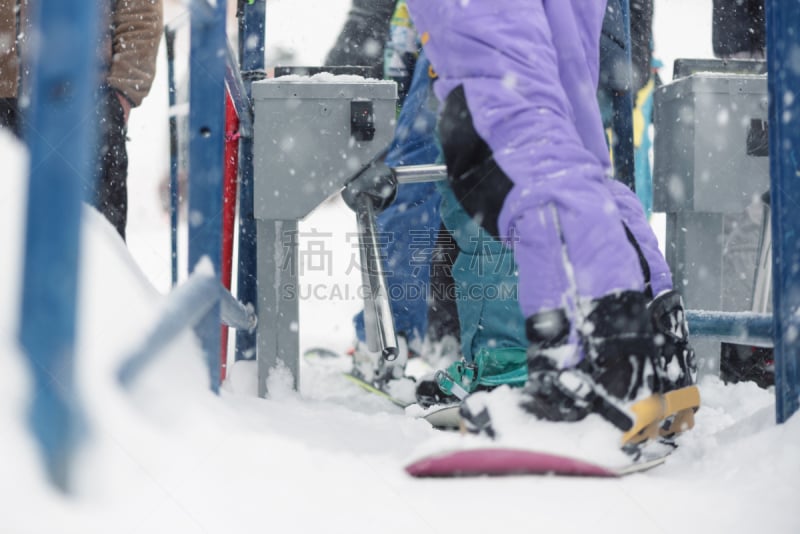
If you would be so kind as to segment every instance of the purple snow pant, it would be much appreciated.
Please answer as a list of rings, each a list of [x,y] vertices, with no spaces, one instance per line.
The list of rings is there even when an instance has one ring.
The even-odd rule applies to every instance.
[[[408,0],[410,13],[423,38],[424,48],[439,77],[434,89],[442,102],[454,88],[462,85],[476,131],[489,146],[498,165],[514,184],[505,200],[498,218],[499,233],[513,245],[519,270],[519,301],[525,317],[544,310],[563,308],[574,311],[578,302],[594,299],[619,290],[644,290],[644,279],[638,254],[626,236],[623,221],[633,234],[648,265],[654,295],[671,287],[671,275],[639,202],[630,190],[609,178],[610,161],[596,96],[599,64],[599,38],[606,2],[602,0]]]

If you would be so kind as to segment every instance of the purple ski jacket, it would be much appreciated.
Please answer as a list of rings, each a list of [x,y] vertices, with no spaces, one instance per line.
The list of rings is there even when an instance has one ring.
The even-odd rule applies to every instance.
[[[519,269],[519,300],[526,317],[543,310],[561,308],[580,314],[580,303],[620,290],[643,290],[644,279],[637,251],[628,239],[623,221],[633,234],[648,265],[654,294],[671,287],[671,276],[639,202],[630,190],[610,178],[610,161],[596,96],[598,79],[600,31],[606,6],[605,0],[407,0],[411,16],[422,37],[426,53],[438,75],[435,90],[442,102],[455,87],[463,86],[476,131],[492,149],[495,160],[515,185],[505,200],[498,220],[500,232],[513,245]]]

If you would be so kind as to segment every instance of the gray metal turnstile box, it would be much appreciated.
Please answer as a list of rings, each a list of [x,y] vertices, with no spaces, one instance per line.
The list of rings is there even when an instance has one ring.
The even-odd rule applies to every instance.
[[[759,197],[769,188],[769,169],[767,124],[768,110],[767,81],[765,75],[699,72],[660,87],[654,94],[654,128],[653,208],[658,212],[666,212],[666,258],[672,272],[675,287],[680,290],[688,309],[722,311],[751,311],[762,215]],[[708,357],[707,367],[717,366],[720,343],[696,339],[698,355]]]
[[[656,134],[654,145],[654,209],[670,213],[685,211],[716,213],[741,213],[755,196],[760,196],[768,187],[769,164],[766,129],[768,110],[767,83],[766,76],[710,73],[698,73],[663,86],[656,91],[654,121]]]
[[[254,106],[254,213],[257,231],[257,277],[258,319],[257,334],[258,389],[260,397],[266,395],[268,374],[281,363],[292,373],[295,389],[299,384],[299,306],[297,295],[298,222],[330,196],[340,191],[347,181],[388,147],[394,136],[397,92],[395,82],[325,74],[311,77],[289,76],[252,83]]]
[[[317,76],[311,77],[289,76],[252,83],[252,93],[255,109],[254,142],[254,172],[255,218],[273,220],[303,218],[327,198],[340,190],[345,180],[352,176],[390,143],[394,133],[397,91],[395,82],[360,78],[353,76]],[[357,133],[353,120],[369,119],[374,131],[366,135]],[[370,117],[363,116],[368,109]]]

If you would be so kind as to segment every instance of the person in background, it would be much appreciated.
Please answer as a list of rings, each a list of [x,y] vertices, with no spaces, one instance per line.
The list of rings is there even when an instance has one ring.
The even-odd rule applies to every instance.
[[[712,43],[715,56],[722,59],[766,59],[766,21],[764,0],[714,0],[712,15]]]
[[[610,140],[614,113],[612,104],[614,92],[630,90],[634,97],[634,114],[633,118],[634,148],[635,189],[648,218],[652,210],[652,184],[650,150],[652,143],[649,127],[652,123],[653,95],[655,88],[660,85],[657,69],[658,63],[653,57],[652,27],[653,23],[653,0],[630,0],[630,28],[632,81],[627,78],[627,55],[624,45],[624,26],[621,13],[622,8],[619,0],[609,0],[602,28],[600,46],[600,69],[598,95],[603,125]]]
[[[379,256],[383,261],[400,351],[398,359],[389,364],[367,349],[363,311],[355,316],[356,343],[353,349],[354,371],[368,381],[384,385],[390,380],[402,378],[407,359],[421,354],[427,329],[429,268],[432,243],[430,228],[438,229],[440,223],[438,209],[439,199],[434,183],[400,184],[394,202],[377,215],[377,223],[380,247]],[[439,150],[434,138],[435,124],[435,110],[429,108],[427,95],[422,94],[408,95],[418,48],[406,38],[404,20],[408,21],[403,2],[354,0],[346,22],[325,61],[326,66],[365,66],[398,83],[398,120],[394,137],[384,161],[388,167],[433,163],[438,159]]]
[[[127,175],[128,161],[126,143],[127,123],[131,109],[139,105],[149,92],[155,75],[157,53],[162,32],[163,17],[161,0],[108,0],[102,4],[106,10],[106,23],[98,41],[98,83],[95,116],[98,137],[95,176],[84,181],[84,188],[88,201],[104,215],[124,240],[127,220]],[[26,16],[28,0],[0,0],[0,124],[6,125],[20,135],[24,134],[24,108],[19,107],[21,90],[24,85],[23,72],[28,21]]]
[[[394,362],[386,362],[366,349],[363,312],[354,319],[358,341],[353,353],[356,374],[391,393],[410,390],[400,386],[407,378],[404,373],[409,356],[420,355],[435,368],[450,366],[450,373],[462,383],[468,373],[475,378],[474,385],[499,384],[495,379],[511,368],[524,367],[525,357],[524,327],[513,292],[516,282],[514,259],[500,242],[488,235],[460,206],[445,183],[422,183],[399,185],[396,200],[377,217],[380,235],[385,237],[380,255],[385,264],[393,318],[398,332],[401,354]],[[441,162],[441,151],[436,135],[438,104],[431,88],[435,73],[421,51],[421,44],[409,16],[405,0],[398,0],[391,22],[388,41],[384,49],[384,77],[397,82],[399,97],[398,123],[385,163],[390,167]],[[430,375],[421,379],[416,388],[416,400],[425,405],[446,400]],[[487,287],[493,290],[503,286],[503,297],[484,298]]]
[[[388,37],[390,21],[395,7],[395,0],[353,0],[346,20],[324,62],[325,66],[368,66],[373,67],[376,77],[382,76],[383,70],[383,51]]]
[[[19,10],[15,0],[0,0],[0,128],[4,128],[19,136],[18,87],[19,73],[18,20]]]
[[[511,253],[501,242],[490,235],[462,208],[447,182],[437,182],[433,191],[421,191],[422,197],[439,201],[440,229],[430,224],[426,233],[428,250],[433,250],[433,256],[424,258],[425,266],[431,268],[428,295],[428,329],[425,357],[435,368],[444,368],[446,381],[439,383],[433,374],[420,377],[416,387],[416,401],[423,406],[454,402],[456,398],[448,385],[452,384],[469,391],[488,388],[503,384],[522,385],[525,379],[525,350],[524,319],[520,314],[516,298],[516,267]],[[439,103],[433,92],[437,76],[421,48],[419,37],[408,15],[406,0],[400,0],[392,24],[393,39],[387,47],[386,60],[387,75],[409,90],[401,116],[401,124],[412,125],[418,138],[435,150],[435,161],[441,161],[441,153],[436,131]],[[403,128],[398,127],[398,136],[403,137]]]
[[[712,42],[714,54],[719,59],[766,60],[766,20],[764,0],[714,0],[712,14]],[[770,195],[765,191],[765,197],[754,199],[742,212],[729,216],[724,237],[723,272],[731,272],[730,283],[738,285],[740,291],[752,291],[755,285],[755,279],[758,275],[757,258],[768,202],[762,201]],[[769,347],[757,347],[733,343],[722,343],[720,359],[720,376],[725,383],[752,381],[764,389],[775,384],[774,350]],[[746,272],[753,276],[743,276]]]

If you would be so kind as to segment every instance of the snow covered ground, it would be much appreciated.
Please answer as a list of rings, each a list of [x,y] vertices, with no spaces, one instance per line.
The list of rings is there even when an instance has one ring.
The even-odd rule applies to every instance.
[[[169,288],[168,220],[158,205],[157,184],[167,171],[166,102],[162,69],[153,94],[131,118],[131,215],[127,250],[101,216],[87,207],[84,213],[77,379],[88,429],[75,470],[75,495],[65,498],[48,486],[25,419],[32,386],[27,365],[16,346],[23,211],[25,204],[25,166],[23,150],[5,135],[0,135],[4,166],[4,195],[0,197],[0,240],[4,253],[0,273],[0,533],[155,533],[322,532],[342,533],[503,532],[584,533],[593,532],[800,533],[800,515],[795,508],[800,490],[800,415],[776,427],[773,395],[750,384],[725,386],[709,375],[701,384],[703,404],[695,431],[681,438],[681,447],[659,469],[618,480],[586,480],[548,477],[418,481],[403,474],[402,465],[419,452],[471,439],[441,433],[341,379],[337,363],[303,367],[300,393],[290,390],[288,376],[274,375],[268,401],[256,398],[253,364],[234,365],[219,398],[206,391],[206,373],[197,342],[190,332],[180,336],[128,391],[119,387],[115,375],[126,355],[152,326]],[[348,0],[269,0],[268,40],[297,48],[298,63],[320,62],[343,18]],[[669,65],[675,56],[708,56],[710,0],[657,0],[656,39],[659,54]],[[310,272],[306,284],[352,289],[359,283],[357,270],[345,275],[353,250],[345,236],[355,230],[352,214],[338,202],[326,203],[303,223],[302,232],[327,232],[326,249],[336,251],[332,272]],[[323,344],[342,351],[353,338],[349,319],[360,303],[352,298],[303,299],[300,324],[303,347]],[[583,437],[573,433],[571,447]]]

